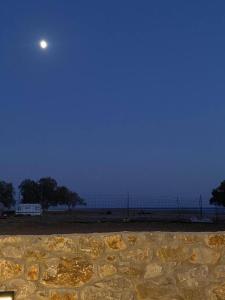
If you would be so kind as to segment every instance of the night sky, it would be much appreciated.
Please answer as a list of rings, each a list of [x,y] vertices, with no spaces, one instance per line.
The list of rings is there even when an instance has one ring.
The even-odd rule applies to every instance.
[[[24,178],[38,179],[43,176],[51,176],[76,191],[91,193],[118,193],[129,192],[159,195],[178,195],[190,196],[202,194],[207,197],[212,189],[225,177],[225,0],[197,0],[151,0],[78,1],[70,0],[0,0],[0,178],[17,184]],[[49,41],[49,48],[43,51],[37,44],[42,39]]]

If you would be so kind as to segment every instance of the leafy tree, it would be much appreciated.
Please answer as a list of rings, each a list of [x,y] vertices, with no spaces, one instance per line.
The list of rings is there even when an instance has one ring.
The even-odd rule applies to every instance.
[[[14,189],[12,183],[8,183],[4,181],[0,181],[0,201],[5,207],[9,208],[15,203],[14,194],[15,194]]]
[[[74,207],[77,205],[82,205],[86,206],[86,203],[84,199],[79,196],[80,195],[75,192],[70,192],[70,200],[68,206],[69,208]]]
[[[59,186],[55,192],[55,203],[58,204],[65,204],[69,196],[69,189],[67,187],[63,186]]]
[[[56,202],[59,204],[63,204],[68,206],[68,209],[72,209],[71,208],[76,206],[77,205],[86,205],[85,201],[76,193],[71,191],[66,187],[65,186],[61,186],[57,188],[55,195]]]
[[[225,181],[222,181],[220,185],[215,189],[213,189],[212,194],[212,198],[210,200],[210,204],[214,204],[222,206],[225,206]]]
[[[33,180],[27,179],[23,180],[19,186],[20,194],[22,198],[22,200],[21,198],[22,203],[40,203],[41,198],[40,191],[38,183]]]
[[[41,196],[41,203],[43,208],[47,208],[51,205],[54,205],[58,203],[55,200],[55,193],[57,189],[57,181],[54,179],[50,177],[44,177],[46,178],[41,178],[38,182],[39,191]]]
[[[50,205],[54,205],[63,204],[68,206],[68,209],[70,209],[76,205],[85,205],[85,201],[76,193],[71,191],[65,186],[58,186],[57,181],[50,177],[44,177],[37,182],[27,179],[22,182],[19,187],[22,198],[22,203],[40,203],[43,208],[47,209]]]

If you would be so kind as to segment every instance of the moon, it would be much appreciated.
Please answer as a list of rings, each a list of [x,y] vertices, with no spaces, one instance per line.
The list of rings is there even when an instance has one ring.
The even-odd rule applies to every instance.
[[[42,49],[46,49],[48,46],[48,42],[45,40],[41,40],[39,43],[40,48]]]

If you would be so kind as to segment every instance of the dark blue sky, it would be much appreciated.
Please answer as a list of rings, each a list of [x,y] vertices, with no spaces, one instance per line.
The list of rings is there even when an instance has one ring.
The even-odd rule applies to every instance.
[[[209,195],[210,190],[225,178],[225,33],[225,1],[197,0],[182,1],[178,0],[146,0],[138,1],[126,0],[102,1],[14,0],[0,0],[0,134],[1,138],[0,153],[0,178],[18,183],[24,178],[29,177],[36,179],[42,176],[50,175],[79,192],[129,192],[170,195],[176,194],[191,195],[200,194]],[[48,51],[41,51],[38,46],[38,40],[45,37],[50,44]]]

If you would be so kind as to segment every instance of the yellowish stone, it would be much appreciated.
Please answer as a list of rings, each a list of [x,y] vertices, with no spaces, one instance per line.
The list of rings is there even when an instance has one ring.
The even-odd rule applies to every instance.
[[[125,242],[123,240],[121,235],[117,234],[117,235],[106,236],[105,239],[107,245],[110,249],[117,250],[123,250],[127,248]]]
[[[105,277],[110,276],[116,273],[117,271],[117,269],[114,265],[110,264],[106,264],[99,267],[99,273],[100,277],[104,278]]]
[[[8,244],[12,245],[11,244],[19,243],[23,243],[27,240],[26,239],[25,237],[15,236],[6,236],[8,237],[4,237],[0,238],[0,245],[1,243],[4,244]]]
[[[61,236],[55,236],[48,238],[43,244],[42,242],[42,247],[43,247],[48,250],[53,251],[58,251],[71,252],[73,251],[75,247],[72,239],[70,238],[65,237]]]
[[[26,250],[24,256],[26,258],[29,260],[41,260],[49,255],[50,254],[45,251],[46,250],[41,249],[37,249],[30,247],[27,249]]]
[[[23,266],[19,264],[12,261],[1,259],[0,262],[0,281],[1,281],[17,277],[22,274],[23,270]]]
[[[213,249],[202,247],[197,247],[199,248],[194,248],[192,254],[190,258],[190,262],[194,264],[214,264],[218,261],[220,257],[220,253],[212,250]]]
[[[142,283],[137,285],[136,288],[137,299],[140,300],[145,300],[143,299],[150,300],[184,300],[177,293],[176,287],[175,287],[171,285],[163,286],[159,284],[155,283],[148,282],[144,282]],[[201,299],[197,299],[195,300],[199,300]]]
[[[160,248],[156,251],[156,253],[157,257],[164,262],[179,262],[187,260],[190,255],[190,250],[185,247],[181,247],[183,246],[175,247],[165,246]]]
[[[61,258],[58,264],[56,265],[50,266],[44,274],[42,282],[46,285],[48,286],[69,287],[74,287],[83,285],[83,284],[88,282],[92,277],[94,273],[93,270],[93,265],[87,261],[75,258],[71,259],[67,259]]]
[[[119,271],[119,273],[120,273],[126,276],[139,277],[141,277],[143,274],[144,273],[143,268],[134,264],[126,263],[124,263],[118,267]]]
[[[225,276],[225,265],[218,265],[214,270],[214,271],[216,278],[224,278]]]
[[[151,254],[149,249],[145,247],[142,249],[140,249],[140,248],[128,251],[126,255],[125,254],[125,258],[123,252],[121,255],[121,259],[129,260],[142,261],[146,260],[146,259],[150,258],[150,254]]]
[[[208,246],[214,247],[225,246],[225,235],[223,234],[216,234],[214,235],[210,235],[208,238],[207,242]]]
[[[96,238],[91,236],[87,236],[89,237],[81,237],[79,240],[79,249],[82,253],[83,252],[92,258],[92,259],[96,259],[102,255],[105,249],[105,245],[103,239]]]
[[[99,288],[94,286],[86,287],[81,291],[81,294],[80,299],[83,300],[127,300],[131,300],[135,299],[133,296],[132,291],[122,291],[112,290],[108,289],[107,285],[103,286],[105,287]]]
[[[128,235],[127,238],[129,244],[133,246],[134,245],[136,244],[137,240],[137,236],[133,235]]]
[[[9,290],[10,289],[16,291],[16,299],[31,299],[31,295],[35,292],[36,288],[35,284],[33,282],[22,280],[24,279],[14,279],[9,282],[7,282],[7,286]]]
[[[207,279],[209,273],[207,265],[198,265],[194,267],[189,267],[189,266],[185,268],[185,266],[180,266],[180,270],[176,270],[176,274],[178,281],[182,286],[186,288],[193,289],[197,288],[200,286],[204,286],[205,283]]]
[[[225,298],[225,283],[219,285],[213,289],[213,294],[217,297],[214,299],[219,300],[224,300]]]
[[[56,292],[52,292],[50,296],[50,300],[77,300],[78,298],[77,293],[75,292],[68,292],[64,291],[66,292],[54,291]]]
[[[116,256],[112,255],[108,255],[110,256],[107,256],[107,260],[110,261],[115,261],[116,260]]]
[[[29,265],[27,269],[27,279],[33,281],[34,281],[38,280],[39,276],[39,265],[37,264],[32,264],[34,265]]]
[[[161,266],[156,263],[152,263],[147,265],[146,270],[144,276],[145,279],[152,278],[156,277],[162,274],[162,266]]]
[[[23,245],[13,246],[7,245],[9,246],[6,246],[2,247],[1,252],[2,250],[2,254],[6,257],[13,258],[21,258],[23,256],[24,252]]]

